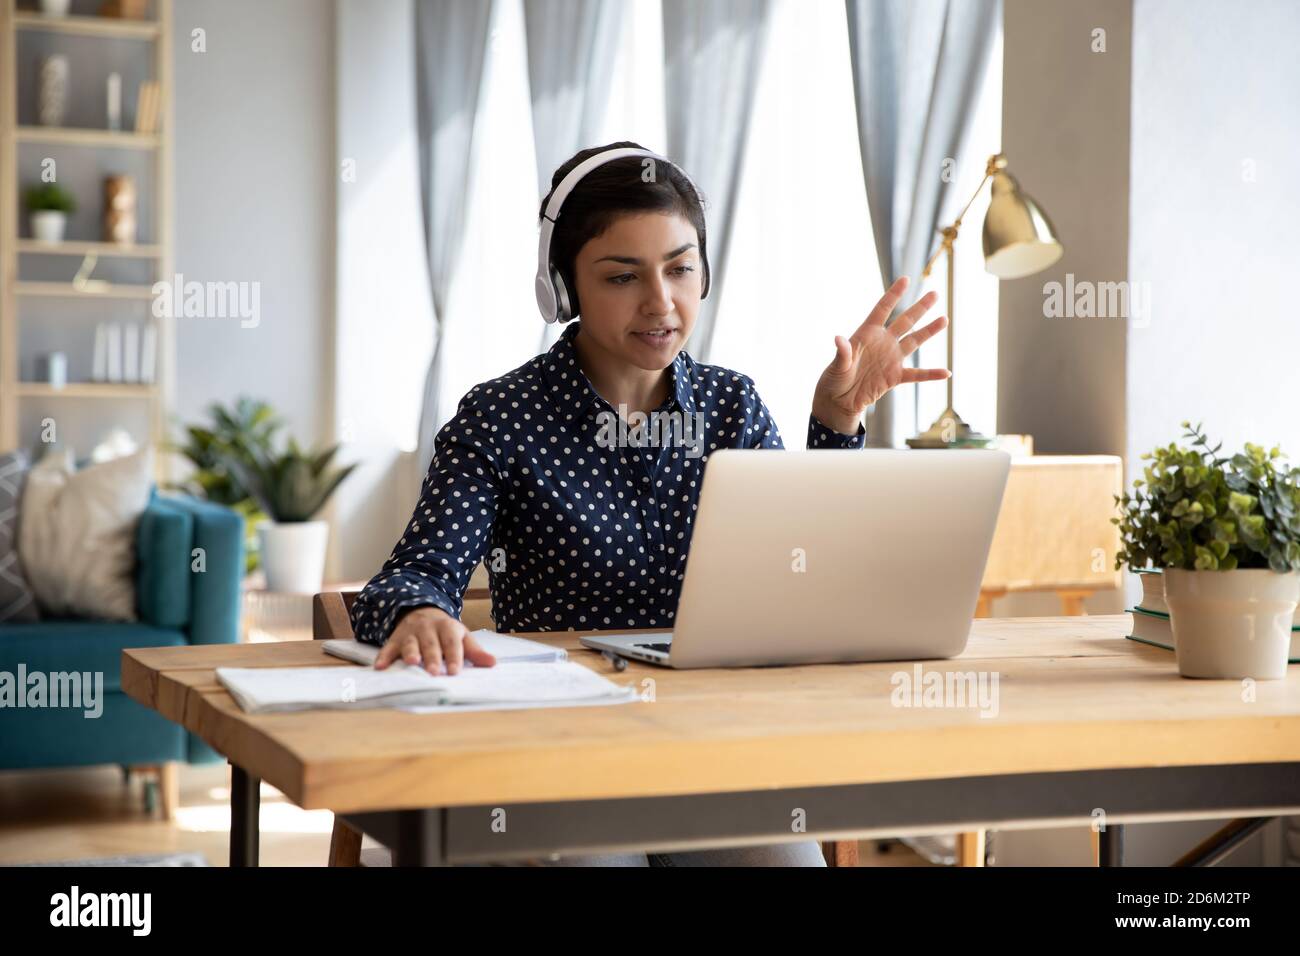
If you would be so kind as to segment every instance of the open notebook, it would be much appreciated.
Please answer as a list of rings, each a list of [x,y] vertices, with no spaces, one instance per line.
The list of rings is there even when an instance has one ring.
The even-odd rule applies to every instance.
[[[482,631],[474,634],[499,663],[493,667],[465,667],[456,675],[434,675],[419,667],[398,663],[380,671],[372,667],[216,668],[216,677],[247,713],[265,713],[319,709],[397,708],[418,713],[426,712],[580,706],[626,703],[638,699],[635,687],[621,687],[581,665],[568,661],[566,651],[524,639]],[[326,652],[366,665],[372,664],[379,648],[350,640],[324,641]]]

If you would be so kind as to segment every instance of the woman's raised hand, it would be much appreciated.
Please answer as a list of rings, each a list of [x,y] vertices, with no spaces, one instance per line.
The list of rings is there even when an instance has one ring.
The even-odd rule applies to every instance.
[[[904,275],[893,283],[858,329],[847,339],[839,335],[835,337],[836,355],[821,376],[816,386],[812,412],[823,424],[843,434],[855,434],[864,410],[897,384],[948,379],[951,373],[947,368],[913,368],[903,363],[921,344],[947,326],[947,316],[940,316],[916,331],[911,330],[938,299],[934,292],[928,293],[905,311],[889,326],[884,325],[910,283]]]

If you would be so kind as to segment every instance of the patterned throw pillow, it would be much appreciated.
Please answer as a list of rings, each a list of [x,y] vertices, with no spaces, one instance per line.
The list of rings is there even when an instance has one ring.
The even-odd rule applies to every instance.
[[[30,463],[26,454],[20,450],[0,455],[0,623],[34,621],[39,617],[36,599],[24,576],[19,558],[17,530],[22,493]]]
[[[55,617],[84,617],[100,620],[135,621],[135,528],[148,503],[152,487],[152,449],[147,446],[136,453],[76,470],[69,453],[48,452],[28,473],[22,504],[19,546],[25,573],[43,613]]]

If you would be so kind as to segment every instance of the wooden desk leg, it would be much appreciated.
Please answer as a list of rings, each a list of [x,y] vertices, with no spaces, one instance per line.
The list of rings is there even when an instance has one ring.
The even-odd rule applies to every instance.
[[[257,867],[259,863],[259,842],[260,778],[254,777],[232,762],[231,767],[231,806],[229,863],[230,867]]]
[[[174,821],[176,811],[179,805],[179,761],[168,761],[161,764],[159,768],[159,785],[162,819],[168,822]]]
[[[958,834],[957,847],[957,865],[963,867],[983,867],[985,863],[985,843],[986,831],[982,829]]]
[[[981,589],[978,600],[975,615],[978,618],[988,618],[993,616],[992,609],[992,603],[994,599],[1004,596],[1007,593],[1005,588],[990,588],[988,589]]]
[[[360,867],[360,855],[363,835],[342,821],[337,815],[334,820],[329,853],[328,867]]]
[[[1064,589],[1057,592],[1062,605],[1062,613],[1067,616],[1083,616],[1087,614],[1084,604],[1085,599],[1095,592],[1091,589]]]
[[[959,866],[984,866],[986,834],[984,830],[970,831],[957,834],[957,861]],[[981,589],[975,614],[976,618],[988,618],[993,616],[992,603],[994,599],[1004,596],[1007,592],[1005,588]]]
[[[823,841],[820,846],[828,867],[858,867],[858,841],[849,840],[847,841]]]

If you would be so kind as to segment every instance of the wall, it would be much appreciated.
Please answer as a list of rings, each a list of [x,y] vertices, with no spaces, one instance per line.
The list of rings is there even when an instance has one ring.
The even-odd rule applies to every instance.
[[[174,4],[176,269],[186,280],[260,283],[260,316],[257,326],[246,329],[238,318],[177,318],[176,417],[185,423],[204,416],[211,401],[229,402],[242,393],[266,399],[282,414],[293,434],[306,444],[329,436],[332,382],[333,240],[334,19],[332,6],[315,0],[180,0]],[[191,44],[193,29],[205,30],[206,52],[193,52]]]
[[[1049,318],[1044,314],[1045,285],[1073,275],[1076,281],[1122,281],[1127,277],[1131,0],[1109,0],[1083,5],[1063,0],[1004,0],[1002,143],[1010,171],[1047,214],[1066,250],[1061,260],[1037,275],[1001,282],[999,300],[997,429],[1002,433],[1032,434],[1036,453],[1124,455],[1126,430],[1125,381],[1126,328],[1123,319]],[[1052,594],[1019,594],[997,600],[993,613],[1001,616],[1060,614],[1060,602]],[[1125,605],[1121,592],[1101,592],[1086,600],[1089,613],[1118,613]],[[1093,52],[1096,29],[1104,30],[1105,52]]]
[[[1043,284],[1073,274],[1077,280],[1120,281],[1127,276],[1129,161],[1130,0],[1100,0],[1086,4],[1062,0],[1004,0],[1003,148],[1011,171],[1048,214],[1066,250],[1062,259],[1044,273],[1001,283],[998,362],[999,376],[998,429],[1004,433],[1030,433],[1039,453],[1123,454],[1125,449],[1125,325],[1122,320],[1045,318]],[[1106,52],[1092,52],[1092,30],[1105,30]]]
[[[1133,110],[1130,275],[1152,286],[1153,314],[1150,326],[1132,331],[1128,354],[1129,454],[1132,468],[1140,452],[1180,437],[1182,420],[1200,421],[1232,451],[1248,440],[1267,445],[1279,444],[1295,458],[1300,456],[1300,425],[1293,403],[1300,335],[1289,289],[1300,254],[1300,237],[1295,228],[1300,192],[1294,166],[1300,154],[1300,61],[1294,51],[1300,35],[1300,6],[1288,0],[1261,0],[1239,9],[1250,14],[1225,22],[1225,4],[1211,0],[1137,0],[1134,7]]]

